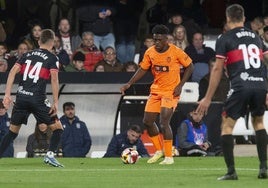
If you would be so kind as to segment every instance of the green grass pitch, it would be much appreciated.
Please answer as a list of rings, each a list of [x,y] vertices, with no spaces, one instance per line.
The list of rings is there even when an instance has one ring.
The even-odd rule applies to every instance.
[[[42,158],[31,158],[18,159],[14,158],[10,159],[4,158],[0,159],[0,187],[7,188],[84,188],[82,187],[91,188],[145,188],[149,187],[156,188],[171,188],[175,187],[192,188],[208,188],[213,187],[217,188],[226,187],[231,188],[264,187],[268,187],[268,180],[261,180],[257,179],[258,169],[258,159],[255,157],[235,157],[237,172],[239,177],[239,181],[216,181],[217,177],[222,176],[226,171],[224,161],[222,157],[194,157],[190,158],[176,157],[174,165],[146,164],[147,158],[140,159],[136,164],[123,164],[120,159],[116,158],[95,159],[87,158],[59,158],[60,162],[66,166],[63,168],[57,168],[44,164]]]

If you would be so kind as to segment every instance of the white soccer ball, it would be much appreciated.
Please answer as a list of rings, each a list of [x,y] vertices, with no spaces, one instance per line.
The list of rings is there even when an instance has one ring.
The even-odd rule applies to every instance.
[[[122,160],[124,164],[134,164],[138,161],[139,157],[139,153],[133,148],[127,148],[122,152],[121,156],[121,160]]]

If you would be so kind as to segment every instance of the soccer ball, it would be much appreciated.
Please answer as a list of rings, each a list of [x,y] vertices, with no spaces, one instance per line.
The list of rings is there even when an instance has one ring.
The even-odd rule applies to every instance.
[[[122,152],[121,156],[121,160],[122,160],[124,164],[134,164],[138,161],[139,155],[139,153],[133,148],[127,148]]]

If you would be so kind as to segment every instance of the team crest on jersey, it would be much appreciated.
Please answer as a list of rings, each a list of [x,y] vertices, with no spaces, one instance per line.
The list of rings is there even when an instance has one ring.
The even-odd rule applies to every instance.
[[[167,57],[166,61],[169,63],[171,62],[171,57]]]

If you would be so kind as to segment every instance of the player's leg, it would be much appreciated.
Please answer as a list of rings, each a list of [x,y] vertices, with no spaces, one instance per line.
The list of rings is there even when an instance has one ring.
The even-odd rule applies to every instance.
[[[262,179],[266,179],[267,177],[267,135],[266,131],[264,127],[263,120],[263,116],[255,116],[257,117],[252,117],[252,123],[256,134],[256,144],[260,165],[259,167],[260,169],[259,173],[258,178]]]
[[[143,121],[146,128],[149,136],[156,150],[156,151],[153,157],[148,160],[147,163],[154,163],[158,161],[159,159],[163,157],[163,149],[161,136],[160,136],[158,127],[156,123],[155,122],[157,117],[159,113],[151,112],[145,112]]]
[[[15,125],[11,124],[9,130],[9,131],[4,137],[1,143],[0,148],[0,156],[1,158],[3,154],[12,141],[15,140],[15,139],[18,135],[21,125],[17,126],[19,125]]]
[[[234,141],[232,133],[236,121],[229,117],[222,116],[222,130],[221,135],[222,147],[225,163],[227,167],[227,174],[217,179],[220,180],[237,180],[238,178],[236,174],[235,168],[234,155],[233,151],[234,147]]]
[[[160,108],[160,97],[159,97],[156,95],[150,95],[149,99],[148,99],[146,104],[145,109],[144,115],[143,122],[147,130],[149,136],[153,144],[156,149],[156,151],[153,157],[148,160],[147,163],[154,163],[158,161],[162,156],[163,158],[163,152],[162,139],[159,133],[159,130],[157,125],[155,121],[156,121],[158,114],[159,116]]]
[[[52,135],[50,141],[49,150],[45,156],[44,158],[44,162],[49,164],[55,167],[65,167],[57,161],[54,156],[55,156],[55,152],[57,151],[58,147],[61,137],[63,130],[63,128],[61,122],[57,119],[56,118],[55,123],[49,125],[49,127],[52,131]]]
[[[163,143],[165,159],[159,164],[173,164],[174,162],[172,155],[172,151],[173,137],[172,131],[170,125],[170,120],[173,114],[173,108],[169,108],[163,107],[161,108],[160,117],[160,122],[161,128],[163,135]]]
[[[44,162],[52,166],[57,167],[63,167],[55,158],[55,153],[58,148],[59,143],[61,138],[61,135],[63,131],[63,128],[60,122],[57,117],[58,116],[51,117],[49,113],[50,109],[50,104],[48,100],[46,99],[42,99],[40,100],[36,100],[36,102],[33,102],[33,107],[32,105],[33,111],[34,112],[32,112],[34,116],[39,123],[44,123],[48,125],[48,126],[52,131],[52,135],[50,139],[49,151],[47,153],[44,158]],[[38,102],[43,100],[45,102],[41,103],[40,102]]]

